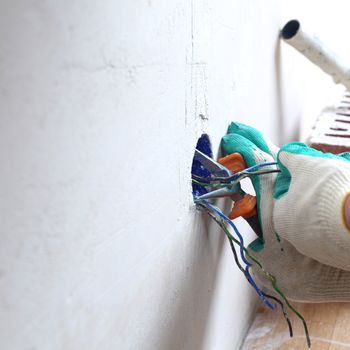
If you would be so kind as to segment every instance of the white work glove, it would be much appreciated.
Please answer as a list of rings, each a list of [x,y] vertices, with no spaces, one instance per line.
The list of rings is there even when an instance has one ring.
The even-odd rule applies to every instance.
[[[241,154],[249,167],[262,162],[278,161],[278,166],[282,171],[279,175],[274,174],[255,176],[252,180],[256,192],[258,213],[263,233],[263,239],[257,239],[248,246],[249,252],[261,262],[265,270],[275,276],[278,285],[287,297],[300,301],[350,301],[350,234],[344,222],[343,215],[344,198],[350,190],[350,162],[345,158],[319,152],[299,143],[288,144],[279,149],[264,138],[259,131],[243,124],[232,123],[222,141],[223,150],[229,154],[237,152]],[[272,290],[271,284],[258,267],[253,264],[254,272],[264,286]]]

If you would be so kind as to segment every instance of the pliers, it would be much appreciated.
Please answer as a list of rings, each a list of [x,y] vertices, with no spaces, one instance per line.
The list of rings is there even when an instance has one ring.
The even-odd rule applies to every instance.
[[[239,181],[243,178],[259,174],[260,175],[279,171],[268,169],[270,170],[256,172],[257,169],[266,166],[275,165],[275,162],[267,163],[248,168],[242,156],[238,153],[234,153],[219,159],[217,162],[197,149],[196,148],[194,159],[200,162],[202,166],[210,172],[211,176],[204,178],[204,180],[211,181],[220,181],[223,185],[223,187],[219,189],[211,191],[195,198],[195,202],[199,202],[204,199],[227,197],[231,198],[234,202],[233,207],[228,217],[232,220],[241,216],[245,219],[258,236],[258,237],[262,238],[262,231],[257,212],[256,203],[256,197],[246,193],[242,188]],[[194,180],[196,177],[194,174],[193,176]],[[227,182],[227,186],[225,186],[226,180]],[[208,181],[208,187],[210,184]]]

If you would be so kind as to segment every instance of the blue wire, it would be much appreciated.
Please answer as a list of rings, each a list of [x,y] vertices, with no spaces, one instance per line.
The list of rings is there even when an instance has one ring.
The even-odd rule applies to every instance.
[[[243,170],[244,172],[246,171],[250,172],[263,167],[272,165],[276,165],[279,163],[275,162],[266,162],[264,163],[257,164],[255,165],[250,167]]]
[[[256,284],[253,279],[249,271],[249,266],[246,266],[245,270],[247,274],[247,278],[248,280],[251,284],[261,299],[269,308],[273,310],[275,309],[275,305],[271,304],[265,297],[262,293],[262,292]]]
[[[243,238],[234,224],[231,220],[216,207],[214,206],[206,200],[205,201],[204,199],[200,201],[202,202],[208,207],[212,210],[214,211],[230,225],[234,230],[240,241],[240,254],[242,259],[246,265],[251,266],[251,265],[247,260],[245,257],[243,248],[244,244],[244,242]]]
[[[227,184],[229,184],[234,181],[235,181],[244,174],[249,173],[257,169],[268,166],[276,165],[279,163],[275,162],[264,162],[266,163],[261,163],[242,170],[242,171],[236,173],[231,176],[226,177],[229,178],[230,178],[231,182]],[[209,177],[206,179],[202,179],[203,182],[203,180],[207,181],[210,180],[210,177],[206,176],[203,177]],[[194,174],[194,172],[191,173],[195,175],[197,175],[198,174]]]
[[[261,299],[269,308],[274,310],[275,306],[270,303],[265,297],[262,293],[261,291],[254,281],[249,271],[250,264],[245,257],[243,248],[244,246],[244,241],[242,236],[233,222],[223,213],[216,207],[212,205],[212,204],[205,200],[201,200],[202,203],[207,207],[212,210],[218,215],[226,221],[234,230],[240,241],[240,254],[243,261],[245,262],[246,266],[245,270],[247,274],[247,278]]]

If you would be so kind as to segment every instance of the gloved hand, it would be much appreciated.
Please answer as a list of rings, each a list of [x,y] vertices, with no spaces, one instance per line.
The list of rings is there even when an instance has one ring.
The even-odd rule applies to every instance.
[[[343,217],[343,207],[344,199],[350,190],[350,163],[346,155],[342,157],[319,152],[299,143],[287,144],[280,149],[264,138],[259,131],[243,124],[232,123],[222,141],[223,150],[228,154],[236,152],[241,154],[249,167],[262,162],[277,161],[282,172],[278,175],[271,174],[253,178],[252,182],[256,192],[258,212],[263,232],[263,240],[259,239],[252,242],[248,248],[251,254],[256,256],[267,271],[274,275],[281,290],[291,299],[302,301],[350,301],[350,232],[345,225]],[[271,289],[271,284],[256,267],[254,272],[264,286]]]

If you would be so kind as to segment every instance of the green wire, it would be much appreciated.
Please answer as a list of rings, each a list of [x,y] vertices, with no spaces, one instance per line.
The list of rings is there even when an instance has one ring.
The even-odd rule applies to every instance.
[[[271,281],[273,287],[276,291],[282,298],[286,303],[289,308],[300,318],[303,324],[304,329],[307,341],[308,346],[310,349],[311,345],[311,341],[309,335],[307,324],[305,320],[301,314],[290,304],[288,300],[280,290],[276,284],[276,280],[275,277],[273,281]]]
[[[307,324],[303,316],[291,305],[286,297],[281,291],[277,285],[275,276],[274,276],[266,271],[264,269],[262,265],[255,257],[250,254],[248,250],[244,247],[243,246],[244,251],[250,259],[256,263],[260,268],[264,274],[271,282],[272,286],[276,292],[280,295],[287,305],[301,320],[303,324],[306,337],[309,349],[311,345],[311,341],[309,335]],[[226,226],[225,222],[221,219],[222,226],[226,235],[237,244],[239,245],[239,242],[231,235]]]
[[[207,187],[228,187],[232,186],[232,183],[223,184],[221,183],[214,184],[212,183],[205,183],[198,181],[194,179],[192,179],[192,183],[198,185],[198,186]]]
[[[252,175],[256,175],[263,174],[266,172],[264,171],[255,171],[253,172],[249,172],[243,173],[235,180],[231,182],[227,183],[208,183],[197,181],[199,180],[192,179],[192,183],[203,187],[230,187],[236,184],[246,177],[248,177]]]

